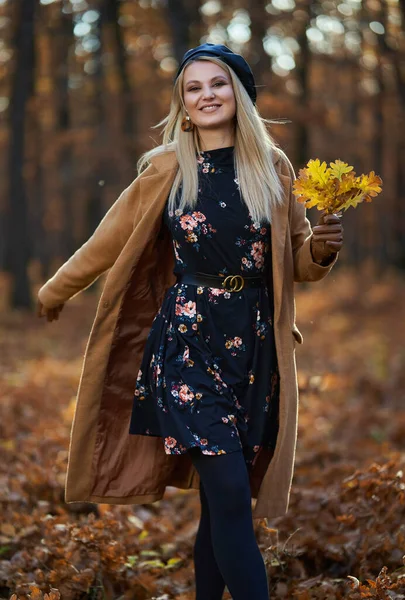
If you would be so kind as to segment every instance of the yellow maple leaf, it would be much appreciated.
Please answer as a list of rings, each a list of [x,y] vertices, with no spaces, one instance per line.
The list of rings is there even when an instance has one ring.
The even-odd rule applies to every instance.
[[[363,190],[363,192],[369,196],[375,196],[382,191],[381,184],[382,186],[382,181],[380,177],[375,175],[374,171],[372,171],[367,175],[362,175],[357,179],[359,180],[357,183],[358,187]]]
[[[357,177],[352,166],[338,159],[330,163],[329,167],[318,159],[310,159],[307,164],[306,168],[299,170],[299,174],[293,183],[293,193],[299,202],[304,203],[307,208],[315,207],[319,210],[331,213],[345,211],[350,207],[355,207],[363,201],[369,202],[382,191],[382,179],[372,171],[368,174],[363,174]]]
[[[320,159],[313,160],[311,159],[308,163],[307,169],[310,178],[316,183],[325,184],[328,180],[330,176],[331,170],[327,168],[326,162],[320,163]]]
[[[342,175],[348,173],[353,170],[353,167],[344,162],[343,162],[339,159],[338,158],[335,162],[331,162],[330,164],[331,168],[331,172],[333,176],[340,180],[342,179]]]

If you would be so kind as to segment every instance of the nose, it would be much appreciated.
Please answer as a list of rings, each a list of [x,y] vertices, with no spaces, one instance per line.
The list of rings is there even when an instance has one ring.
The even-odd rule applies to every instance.
[[[211,87],[207,85],[207,86],[203,88],[203,98],[211,98],[215,96],[215,94]]]

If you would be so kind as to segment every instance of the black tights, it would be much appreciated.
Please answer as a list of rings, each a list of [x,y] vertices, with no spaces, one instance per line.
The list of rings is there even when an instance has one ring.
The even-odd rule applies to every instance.
[[[196,600],[221,600],[226,585],[234,600],[269,600],[268,585],[264,562],[255,538],[251,506],[251,495],[247,468],[242,451],[221,455],[204,455],[197,449],[192,449],[190,453],[194,464],[200,476],[201,518],[194,548],[194,556],[196,587]]]

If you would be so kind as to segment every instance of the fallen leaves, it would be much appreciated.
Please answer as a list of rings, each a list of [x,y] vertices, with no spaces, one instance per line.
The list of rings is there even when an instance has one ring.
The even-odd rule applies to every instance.
[[[297,300],[298,325],[305,335],[305,347],[297,349],[300,395],[300,414],[296,465],[289,511],[284,517],[259,523],[256,534],[267,565],[272,600],[324,600],[403,599],[405,595],[405,555],[404,454],[405,416],[403,412],[405,357],[401,328],[397,325],[405,319],[404,284],[395,279],[366,284],[358,276],[340,273],[310,289],[300,291]],[[140,507],[64,503],[63,497],[70,427],[81,364],[79,360],[93,318],[94,300],[84,296],[71,306],[56,327],[42,328],[39,334],[35,320],[15,319],[7,315],[8,335],[0,335],[0,370],[9,375],[0,382],[0,585],[3,595],[18,600],[140,599],[191,600],[195,597],[192,554],[199,514],[198,494],[169,488],[160,502]]]
[[[28,600],[60,600],[61,596],[59,590],[52,588],[50,589],[49,593],[42,594],[44,593],[33,583],[30,587],[30,591],[27,595]],[[17,596],[16,594],[12,594],[9,600],[18,600],[18,599],[22,600],[21,596]]]

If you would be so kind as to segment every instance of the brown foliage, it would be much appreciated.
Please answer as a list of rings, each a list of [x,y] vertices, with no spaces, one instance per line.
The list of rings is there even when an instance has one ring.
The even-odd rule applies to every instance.
[[[299,440],[290,509],[284,517],[257,524],[257,537],[267,564],[272,600],[291,599],[351,600],[405,598],[405,489],[403,445],[405,420],[402,408],[405,358],[402,333],[397,324],[404,322],[403,284],[395,279],[375,284],[341,273],[298,294],[298,324],[305,336],[305,345],[297,348],[300,394]],[[68,600],[108,598],[166,599],[191,600],[194,596],[192,552],[199,514],[198,493],[169,489],[161,502],[137,507],[63,503],[63,492],[71,418],[84,348],[94,312],[95,299],[85,294],[73,300],[58,322],[45,324],[32,316],[15,313],[0,316],[0,396],[0,596],[20,600]]]

